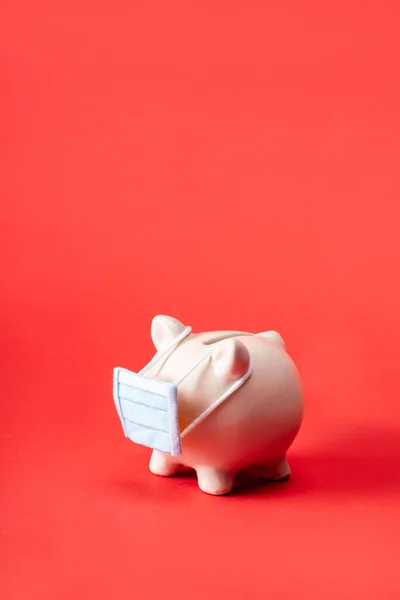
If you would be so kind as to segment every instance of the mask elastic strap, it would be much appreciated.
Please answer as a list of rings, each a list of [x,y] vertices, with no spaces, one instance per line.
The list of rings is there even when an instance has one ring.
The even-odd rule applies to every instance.
[[[183,377],[176,382],[176,385],[179,386],[182,382],[185,379],[204,361],[211,356],[211,355],[214,350],[214,348],[204,356],[189,369],[189,371],[184,374]]]
[[[189,325],[166,349],[161,352],[157,352],[151,360],[138,374],[143,375],[157,362],[167,355],[172,350],[184,339],[191,333],[192,329]]]
[[[233,383],[223,394],[192,422],[181,434],[181,439],[188,433],[196,426],[202,421],[231,395],[244,384],[251,375],[253,371],[253,364],[251,358],[250,359],[249,367],[245,374]],[[202,360],[210,356],[208,353]],[[184,379],[189,373],[185,377],[180,380]],[[195,369],[191,369],[190,373],[191,371]]]
[[[190,368],[188,372],[181,377],[176,383],[178,387],[183,381],[185,379],[204,361],[212,354],[216,346],[221,340],[217,342],[212,343],[214,344],[210,344],[211,348],[210,352],[206,353],[202,358]],[[238,381],[240,386],[242,378],[241,377]],[[251,368],[252,370],[251,363],[249,364],[249,372]],[[248,373],[247,371],[243,377],[247,378],[247,373]]]

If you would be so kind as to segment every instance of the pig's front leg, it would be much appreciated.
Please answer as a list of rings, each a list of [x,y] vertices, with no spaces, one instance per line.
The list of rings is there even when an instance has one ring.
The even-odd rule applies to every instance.
[[[172,456],[163,453],[157,450],[153,450],[149,465],[149,469],[153,474],[166,477],[176,475],[181,468],[181,464],[177,462]]]
[[[199,488],[204,492],[213,495],[224,495],[228,493],[232,490],[234,484],[235,474],[222,470],[215,469],[215,468],[203,466],[196,468]]]

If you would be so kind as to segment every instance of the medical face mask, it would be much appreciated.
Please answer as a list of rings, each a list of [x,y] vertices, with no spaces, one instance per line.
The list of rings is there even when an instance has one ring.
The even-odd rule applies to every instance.
[[[147,371],[157,362],[174,350],[180,342],[190,334],[192,328],[188,327],[174,341],[171,345],[161,352],[157,352],[151,361],[138,373],[118,367],[114,368],[113,393],[115,405],[126,437],[135,443],[170,454],[174,456],[182,454],[182,446],[181,439],[194,427],[204,419],[235,391],[245,383],[252,373],[252,365],[250,361],[249,370],[239,379],[181,433],[179,428],[178,415],[178,386],[187,377],[204,361],[210,357],[215,348],[214,344],[210,351],[197,362],[176,382],[167,382],[145,376]]]

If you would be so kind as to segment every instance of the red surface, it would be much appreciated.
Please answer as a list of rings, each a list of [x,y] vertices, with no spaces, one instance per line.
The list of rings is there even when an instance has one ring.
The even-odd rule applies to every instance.
[[[400,396],[399,383],[400,153],[399,3],[380,0],[324,2],[113,2],[112,1],[8,2],[1,23],[1,211],[2,215],[1,406],[1,596],[3,600],[122,600],[134,598],[328,599],[392,599],[400,597]],[[301,372],[306,395],[305,425],[289,456],[294,476],[289,483],[238,489],[231,497],[213,498],[201,493],[191,475],[166,481],[147,472],[148,452],[124,440],[111,397],[112,369],[117,363],[136,370],[151,356],[150,320],[157,313],[172,314],[198,330],[230,327],[255,331],[276,328],[282,332]]]

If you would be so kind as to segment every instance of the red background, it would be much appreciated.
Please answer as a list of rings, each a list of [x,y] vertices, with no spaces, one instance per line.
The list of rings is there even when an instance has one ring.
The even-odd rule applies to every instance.
[[[400,527],[399,268],[400,119],[399,42],[400,8],[395,0],[273,2],[15,1],[3,4],[1,24],[1,212],[2,216],[1,405],[1,588],[3,600],[126,599],[130,598],[345,599],[399,598]],[[306,398],[305,424],[289,455],[293,474],[290,483],[243,487],[223,499],[201,494],[191,474],[170,481],[152,476],[147,471],[149,452],[124,440],[111,395],[112,368],[118,364],[136,370],[151,357],[150,322],[156,313],[171,314],[196,329],[231,328],[258,331],[276,327],[282,333],[302,375]]]

